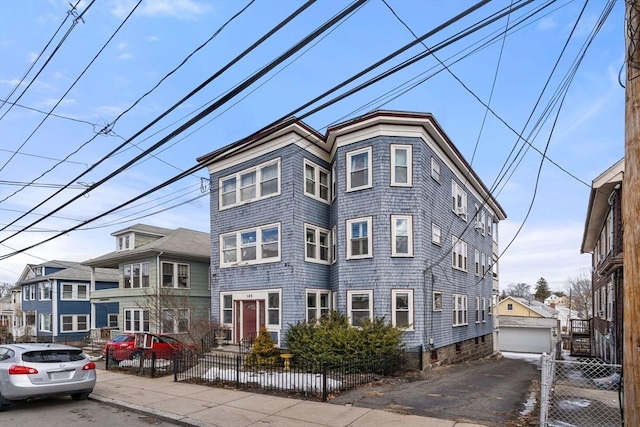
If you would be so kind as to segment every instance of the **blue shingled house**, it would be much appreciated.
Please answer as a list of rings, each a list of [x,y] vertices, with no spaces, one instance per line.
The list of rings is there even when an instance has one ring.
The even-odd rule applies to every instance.
[[[373,317],[383,317],[405,330],[404,341],[409,346],[423,345],[426,359],[434,363],[467,359],[493,353],[494,329],[490,304],[498,289],[497,248],[497,223],[507,215],[430,114],[388,111],[377,111],[328,128],[325,136],[294,118],[201,157],[197,160],[209,170],[211,181],[211,279],[213,320],[227,326],[235,343],[265,327],[281,346],[288,326],[300,321],[313,321],[332,309],[347,314],[353,326]]]

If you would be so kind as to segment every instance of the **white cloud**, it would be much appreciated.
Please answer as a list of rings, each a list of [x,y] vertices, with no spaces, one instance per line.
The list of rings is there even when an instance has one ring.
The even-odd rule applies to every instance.
[[[135,56],[131,53],[124,53],[117,58],[120,60],[124,60],[133,58]]]
[[[129,45],[125,42],[120,42],[117,46],[117,48],[121,50],[126,48]]]
[[[146,16],[156,17],[159,16],[168,16],[180,19],[195,19],[206,13],[210,10],[210,6],[204,3],[200,3],[192,0],[147,0],[140,5],[136,12]],[[112,12],[117,18],[123,18],[127,16],[134,6],[135,2],[131,0],[116,0]]]
[[[152,42],[160,41],[160,38],[156,36],[148,36],[146,40]]]
[[[63,99],[60,103],[59,99],[53,98],[45,98],[39,103],[41,106],[48,107],[52,107],[58,103],[59,107],[60,106],[72,105],[76,103],[75,99]]]
[[[552,17],[545,17],[539,21],[538,28],[538,29],[543,30],[547,30],[555,28],[557,25],[555,21]]]
[[[5,80],[7,79],[2,79],[1,81],[0,79],[0,84],[3,84],[8,85],[14,87],[18,84],[25,85],[25,83],[23,82],[21,83],[19,79],[13,79]]]
[[[39,54],[32,52],[28,54],[28,60],[30,63],[34,63],[37,59]]]
[[[556,222],[551,224],[528,226],[526,225],[511,246],[499,261],[500,283],[501,290],[505,288],[510,284],[523,282],[529,284],[533,290],[535,284],[540,277],[544,277],[553,290],[563,290],[565,281],[582,271],[590,266],[590,255],[580,254],[580,248],[584,227],[583,223],[575,222],[566,223]],[[500,251],[504,250],[512,238],[520,224],[508,220],[500,223]]]

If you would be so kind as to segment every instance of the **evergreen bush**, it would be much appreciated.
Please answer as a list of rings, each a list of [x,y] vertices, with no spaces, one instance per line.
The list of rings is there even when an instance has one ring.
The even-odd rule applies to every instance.
[[[265,367],[277,365],[281,362],[279,355],[280,355],[280,350],[276,347],[276,343],[271,336],[271,335],[265,328],[261,328],[253,346],[252,350],[247,359],[247,365],[254,367]]]

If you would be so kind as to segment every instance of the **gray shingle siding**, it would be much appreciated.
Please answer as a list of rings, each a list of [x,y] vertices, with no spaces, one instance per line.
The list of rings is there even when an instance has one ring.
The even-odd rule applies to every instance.
[[[460,172],[454,174],[447,165],[425,141],[416,137],[377,136],[337,148],[333,160],[336,167],[337,197],[330,205],[304,195],[304,158],[332,172],[332,164],[318,158],[302,147],[291,145],[212,174],[211,207],[212,310],[214,322],[220,320],[220,292],[266,289],[281,289],[282,333],[289,325],[305,319],[306,303],[305,288],[326,289],[335,292],[337,305],[333,308],[344,313],[347,309],[347,290],[373,290],[373,315],[392,320],[392,289],[413,289],[413,330],[405,333],[406,345],[426,345],[432,337],[436,348],[493,333],[493,324],[486,308],[486,322],[476,324],[475,296],[484,297],[489,305],[492,295],[492,279],[490,271],[483,280],[474,274],[474,252],[476,248],[490,257],[492,253],[492,236],[483,235],[474,228],[474,203],[481,204],[472,191],[467,190],[467,221],[452,212],[451,179],[465,187]],[[281,228],[281,261],[272,263],[220,268],[219,240],[220,234],[278,222]],[[280,195],[219,211],[219,179],[277,157],[281,160]],[[330,230],[334,224],[337,228],[337,261],[331,265],[305,262],[305,222]],[[351,192],[346,191],[346,153],[366,147],[372,147],[373,187]],[[346,260],[347,220],[361,217],[372,217],[373,258]],[[390,144],[412,145],[412,187],[391,186]],[[413,257],[392,257],[391,215],[412,215]],[[466,272],[451,268],[452,235],[460,237],[468,244]],[[468,326],[453,327],[453,294],[467,295],[468,301]],[[430,163],[433,156],[441,165],[440,183],[431,177]],[[432,221],[442,228],[442,245],[432,244]],[[442,311],[433,311],[432,302],[433,291],[443,292]]]

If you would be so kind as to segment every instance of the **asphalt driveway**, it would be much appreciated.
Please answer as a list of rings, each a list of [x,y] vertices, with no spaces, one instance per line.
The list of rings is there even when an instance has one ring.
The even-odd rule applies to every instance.
[[[412,373],[399,378],[388,378],[339,395],[330,402],[336,404],[387,410],[394,412],[452,420],[473,422],[489,426],[516,426],[525,425],[533,403],[531,399],[537,389],[540,376],[540,372],[534,360],[516,356],[514,358],[508,357],[483,359],[462,364],[436,368],[420,373]]]

